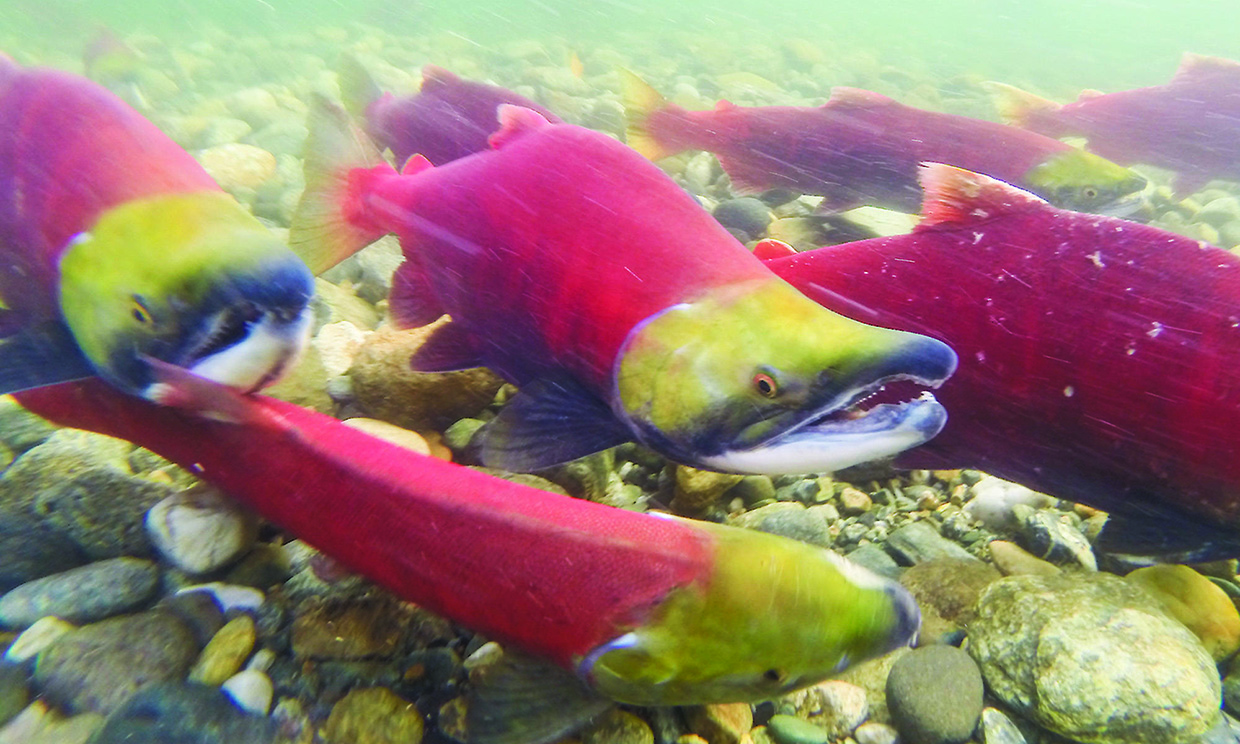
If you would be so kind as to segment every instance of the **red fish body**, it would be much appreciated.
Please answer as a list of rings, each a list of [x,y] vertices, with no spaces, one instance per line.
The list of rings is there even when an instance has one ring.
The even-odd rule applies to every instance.
[[[689,111],[669,103],[635,77],[627,79],[626,101],[630,114],[629,143],[645,155],[656,159],[688,149],[702,149],[716,154],[735,187],[747,191],[779,189],[824,196],[823,208],[837,212],[866,204],[912,212],[920,205],[921,193],[916,179],[920,162],[941,162],[987,174],[1032,190],[1053,201],[1083,208],[1098,207],[1144,186],[1144,180],[1104,160],[1092,158],[1059,141],[1002,124],[914,108],[877,93],[851,88],[835,88],[829,101],[821,107],[739,107],[724,101],[711,111]]]
[[[1114,219],[1061,211],[1004,184],[936,165],[928,172],[925,218],[915,233],[823,248],[767,262],[770,268],[825,306],[863,320],[931,335],[950,343],[960,356],[960,370],[937,394],[950,413],[942,434],[900,460],[912,467],[977,467],[1045,492],[1113,511],[1113,520],[1127,513],[1178,513],[1234,533],[1240,521],[1240,257],[1225,251],[1150,227]],[[1237,551],[1234,536],[1222,552]]]
[[[81,77],[46,69],[24,69],[0,56],[0,294],[13,312],[45,318],[55,313],[58,261],[74,235],[93,223],[101,212],[131,199],[176,192],[220,191],[218,186],[189,154],[109,91]]]
[[[498,129],[497,108],[504,103],[533,109],[554,123],[560,120],[554,114],[525,97],[502,87],[463,79],[443,68],[429,65],[422,70],[423,78],[420,93],[398,98],[387,92],[368,104],[364,113],[368,133],[382,147],[390,148],[399,164],[419,153],[433,164],[438,165],[487,149],[487,137]]]
[[[1240,62],[1187,54],[1175,76],[1167,84],[1105,94],[1093,92],[1082,94],[1078,101],[1061,106],[1007,87],[999,105],[1006,118],[1023,127],[1054,137],[1070,135],[1088,138],[1088,149],[1124,165],[1142,163],[1178,172],[1177,189],[1189,194],[1213,178],[1240,180],[1240,70]]]

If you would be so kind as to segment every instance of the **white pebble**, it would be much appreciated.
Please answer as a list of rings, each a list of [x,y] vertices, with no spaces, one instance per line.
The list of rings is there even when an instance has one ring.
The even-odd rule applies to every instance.
[[[313,340],[312,343],[319,353],[320,359],[329,376],[337,376],[345,374],[350,368],[358,351],[369,334],[348,321],[341,321],[323,326]]]
[[[994,530],[1005,530],[1015,528],[1017,521],[1013,514],[1013,508],[1017,505],[1026,505],[1036,509],[1053,505],[1054,498],[1020,485],[987,475],[971,488],[973,498],[962,508],[973,519],[980,521],[988,528]]]
[[[232,699],[233,703],[243,710],[259,715],[268,715],[273,699],[273,686],[271,680],[264,672],[248,669],[237,673],[223,683],[222,690]]]
[[[270,669],[276,658],[275,654],[272,650],[264,648],[255,652],[249,661],[245,666],[246,670],[265,672]]]
[[[858,744],[898,744],[899,738],[897,731],[892,727],[886,724],[875,722],[870,722],[862,725],[856,729],[853,735]]]
[[[253,517],[240,509],[229,499],[216,491],[204,488],[187,491],[169,496],[151,508],[146,517],[147,530],[154,544],[161,554],[179,568],[191,574],[207,573],[227,565],[252,547],[257,535],[257,525]]]
[[[214,597],[222,612],[226,613],[230,610],[239,610],[249,612],[253,612],[259,609],[265,601],[265,596],[262,591],[251,587],[228,584],[221,582],[212,582],[185,587],[178,591],[178,595],[193,591],[203,591],[210,592]]]
[[[467,672],[471,672],[477,669],[494,663],[503,657],[503,649],[498,643],[491,641],[484,644],[463,660],[463,667]]]
[[[31,625],[16,638],[5,652],[4,658],[9,661],[20,664],[34,657],[62,636],[77,627],[73,624],[54,616],[45,616]]]

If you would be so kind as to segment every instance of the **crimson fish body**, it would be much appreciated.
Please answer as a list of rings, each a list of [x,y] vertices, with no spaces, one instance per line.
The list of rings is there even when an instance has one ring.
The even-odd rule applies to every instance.
[[[535,110],[551,122],[560,122],[556,115],[526,97],[500,86],[462,79],[448,70],[432,65],[423,67],[421,90],[414,95],[399,97],[379,90],[356,59],[345,58],[341,76],[347,99],[351,98],[365,122],[367,132],[379,146],[389,148],[399,164],[418,153],[436,166],[489,148],[487,138],[498,129],[497,111],[500,105],[509,104]]]
[[[854,660],[909,643],[920,623],[916,604],[902,587],[851,565],[826,550],[759,532],[634,513],[538,490],[418,454],[374,438],[329,417],[268,398],[235,396],[234,423],[208,420],[118,394],[94,380],[20,393],[21,404],[57,422],[128,439],[179,463],[339,561],[404,597],[505,643],[505,677],[520,690],[514,701],[480,686],[469,708],[470,743],[525,744],[557,740],[615,701],[646,705],[676,705],[766,698],[811,683]],[[543,660],[507,659],[518,652]]]
[[[1177,172],[1176,191],[1191,193],[1213,178],[1240,180],[1240,86],[1240,62],[1186,53],[1175,76],[1166,84],[1104,94],[1093,91],[1082,94],[1077,101],[1061,105],[1007,86],[995,86],[1000,89],[999,106],[1005,119],[1019,126],[1054,137],[1075,136],[1088,138],[1088,149],[1120,164],[1149,164]]]
[[[735,187],[743,191],[782,189],[825,197],[821,207],[830,212],[868,205],[914,212],[922,200],[916,177],[921,162],[941,162],[979,172],[1025,187],[1060,205],[1087,210],[1100,208],[1144,187],[1144,179],[1130,171],[1054,139],[998,123],[918,109],[873,92],[852,88],[836,87],[827,103],[818,107],[771,106],[746,108],[722,101],[711,111],[689,111],[670,103],[633,74],[624,76],[629,120],[628,143],[653,160],[688,149],[702,149],[716,154]]]
[[[769,261],[767,266],[825,306],[863,320],[930,335],[953,345],[960,357],[960,371],[937,393],[950,415],[941,435],[900,459],[911,467],[976,467],[1044,492],[1111,511],[1110,544],[1134,552],[1236,555],[1240,545],[1240,362],[1240,259],[1226,251],[1158,229],[1111,218],[1061,211],[1007,184],[935,164],[922,177],[927,189],[923,223],[911,234],[827,247]]]
[[[822,310],[772,274],[659,169],[604,133],[547,121],[532,110],[501,106],[502,129],[491,137],[493,149],[437,167],[414,157],[400,174],[364,152],[338,159],[333,153],[360,142],[332,108],[320,110],[312,124],[305,193],[290,238],[314,266],[324,266],[389,232],[398,234],[407,259],[394,278],[390,305],[395,322],[412,328],[451,315],[414,355],[413,366],[428,371],[487,365],[522,389],[484,433],[483,462],[512,470],[536,470],[636,438],[679,462],[742,472],[809,472],[911,446],[941,426],[933,400],[917,400],[848,420],[818,420],[855,402],[881,381],[901,376],[936,385],[954,365],[952,351],[938,341],[863,325]]]

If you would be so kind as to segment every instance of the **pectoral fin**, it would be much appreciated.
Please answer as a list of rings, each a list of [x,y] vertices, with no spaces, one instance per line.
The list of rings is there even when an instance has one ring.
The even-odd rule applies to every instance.
[[[406,257],[393,276],[391,293],[389,299],[389,307],[393,322],[398,328],[415,328],[427,325],[443,315],[445,311],[435,296],[428,277],[416,253]]]
[[[0,395],[93,376],[96,371],[80,350],[68,329],[59,321],[49,321],[31,328],[21,329],[0,339]]]
[[[469,744],[545,744],[572,734],[612,706],[612,702],[592,691],[573,674],[549,662],[506,649],[503,659],[483,671],[468,699],[467,728]]]
[[[425,341],[412,355],[410,362],[412,370],[424,372],[444,372],[486,366],[480,352],[477,338],[458,324],[449,320],[436,327]]]
[[[573,460],[632,440],[633,434],[617,420],[605,403],[575,380],[574,379],[539,380],[524,386],[495,419],[480,430],[475,441],[480,443],[480,459],[484,465],[517,472],[530,472]]]

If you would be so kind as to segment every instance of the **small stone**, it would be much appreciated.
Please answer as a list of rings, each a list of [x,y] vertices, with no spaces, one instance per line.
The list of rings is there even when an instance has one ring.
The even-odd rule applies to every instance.
[[[829,744],[833,738],[826,729],[795,716],[778,714],[771,717],[766,726],[768,733],[776,744]]]
[[[1012,509],[1017,505],[1025,505],[1036,509],[1051,506],[1054,502],[1053,498],[1020,485],[991,476],[985,476],[971,487],[972,498],[964,507],[964,511],[973,519],[980,521],[990,530],[1005,531],[1017,529],[1019,522]]]
[[[788,697],[798,701],[796,710],[798,715],[806,717],[810,722],[826,731],[832,739],[843,737],[849,734],[869,716],[869,707],[865,690],[857,685],[839,680],[828,680]]]
[[[503,650],[499,643],[491,641],[482,645],[462,661],[462,665],[466,672],[472,675],[478,670],[488,667],[499,661],[503,656]]]
[[[846,487],[839,492],[841,514],[848,516],[857,516],[870,510],[873,506],[870,496],[861,490],[851,487]]]
[[[444,735],[457,742],[469,742],[469,735],[467,729],[467,714],[468,704],[464,697],[456,697],[439,706],[437,718],[437,728]]]
[[[34,675],[35,685],[45,697],[72,712],[91,711],[107,714],[118,708],[138,690],[158,682],[183,679],[191,666],[198,652],[191,630],[170,613],[151,611],[106,620],[82,627],[63,636],[39,655]]]
[[[895,663],[904,656],[911,652],[911,648],[899,648],[885,655],[857,663],[838,674],[834,679],[858,686],[865,691],[867,706],[869,710],[868,720],[884,723],[890,723],[891,719],[886,697],[886,682]]]
[[[357,417],[344,420],[345,425],[359,430],[378,438],[422,455],[430,456],[431,452],[430,447],[426,439],[416,432],[376,419]]]
[[[982,740],[984,744],[1026,744],[1026,739],[1014,723],[1002,712],[992,707],[987,707],[982,711],[981,724]]]
[[[44,616],[54,615],[74,623],[92,622],[134,608],[150,599],[158,587],[159,568],[150,561],[134,558],[116,558],[98,562],[26,583],[0,597],[0,625],[11,628],[26,628]]]
[[[740,744],[753,726],[752,708],[747,702],[696,706],[686,709],[686,718],[690,728],[713,744]]]
[[[190,681],[213,685],[219,685],[239,671],[253,650],[256,639],[256,629],[254,621],[249,615],[238,615],[223,626],[207,644],[189,674]]]
[[[418,744],[422,741],[424,725],[421,715],[415,706],[384,687],[353,689],[333,706],[324,729],[325,738],[329,744]]]
[[[752,506],[760,502],[775,498],[775,488],[770,477],[759,475],[752,476],[745,476],[735,485],[726,492],[725,496],[729,498],[740,498],[745,505]]]
[[[222,684],[221,688],[241,710],[265,717],[270,710],[274,694],[273,683],[265,672],[254,670],[242,670],[233,675]]]
[[[946,620],[961,626],[967,626],[974,616],[973,608],[978,597],[986,587],[1001,577],[1000,573],[990,565],[975,559],[937,558],[914,565],[905,571],[900,578],[900,583],[908,589],[922,608],[932,608]]]
[[[886,578],[898,580],[904,571],[887,552],[877,545],[869,544],[860,546],[846,555],[849,560],[873,572]]]
[[[215,117],[210,120],[197,139],[197,144],[205,148],[210,148],[235,143],[245,137],[252,131],[252,127],[245,121],[229,117]]]
[[[5,661],[20,664],[32,659],[62,636],[77,628],[72,624],[54,616],[46,616],[33,623],[12,642],[4,653]]]
[[[1021,533],[1027,549],[1034,555],[1054,562],[1075,564],[1089,571],[1097,571],[1097,563],[1090,544],[1083,533],[1069,522],[1068,518],[1052,510],[1033,510],[1027,507],[1016,507],[1013,512],[1019,516],[1024,512],[1021,528]]]
[[[312,342],[317,349],[324,369],[329,376],[343,376],[352,365],[358,351],[364,343],[367,333],[350,322],[342,321],[326,324],[318,332]]]
[[[579,734],[581,744],[654,744],[654,735],[649,725],[635,714],[614,707],[603,714]]]
[[[211,147],[199,153],[198,159],[204,170],[225,190],[231,192],[241,189],[256,189],[276,174],[277,162],[273,154],[256,146],[237,143],[229,143]]]
[[[994,565],[1005,575],[1019,575],[1023,574],[1049,576],[1059,574],[1062,570],[1053,564],[1032,555],[1014,543],[1001,540],[993,540],[988,545]]]
[[[257,612],[264,602],[265,596],[263,592],[252,587],[234,585],[221,582],[211,582],[203,584],[192,585],[179,590],[177,595],[195,592],[205,592],[212,596],[221,611],[226,612],[237,610],[248,612]]]
[[[1194,217],[1194,221],[1208,224],[1216,227],[1220,227],[1229,222],[1240,218],[1240,201],[1231,196],[1224,196],[1210,201],[1201,208]]]
[[[857,744],[899,744],[899,736],[897,730],[888,724],[873,722],[867,722],[858,727],[852,735]]]
[[[331,659],[389,658],[401,648],[409,630],[408,624],[413,611],[410,607],[394,600],[383,597],[354,602],[331,600],[320,602],[309,602],[299,611],[292,624],[291,641],[293,654],[298,658]]]
[[[671,507],[674,512],[688,515],[699,514],[708,510],[719,502],[724,493],[741,481],[742,476],[698,469],[680,465],[675,467],[675,487]]]
[[[258,524],[252,514],[239,508],[235,502],[212,487],[202,486],[167,497],[153,507],[146,515],[146,527],[153,543],[161,554],[180,569],[192,574],[205,574],[219,569],[233,562],[252,547],[257,538]]]
[[[26,513],[0,514],[0,554],[5,558],[0,563],[0,592],[4,592],[26,582],[80,566],[88,560],[75,541],[62,533],[52,529],[45,523]]]
[[[751,240],[764,236],[772,218],[771,210],[761,200],[753,197],[743,197],[723,202],[716,206],[712,214],[722,226],[743,231]]]
[[[889,535],[887,549],[897,558],[911,565],[937,558],[954,558],[966,560],[978,560],[962,547],[944,538],[931,526],[922,520],[905,525],[895,530]]]
[[[796,502],[777,502],[746,512],[740,513],[729,521],[732,525],[786,537],[828,548],[832,545],[830,525],[820,512],[806,508],[803,504]]]
[[[24,668],[14,663],[0,663],[0,726],[3,726],[20,713],[28,704],[31,696],[28,683],[27,674]]]
[[[291,575],[291,568],[286,555],[278,546],[270,544],[260,544],[250,551],[234,566],[227,573],[224,578],[225,583],[263,590],[285,582]]]
[[[1165,611],[1182,623],[1197,636],[1216,662],[1224,660],[1240,649],[1240,614],[1227,594],[1208,579],[1187,566],[1175,565],[1158,565],[1136,570],[1126,576],[1126,580],[1135,583],[1159,601]]]
[[[243,713],[219,688],[194,683],[166,682],[149,686],[135,694],[109,717],[90,744],[118,744],[190,742],[197,744],[276,744],[276,721]]]
[[[205,647],[225,623],[224,613],[214,595],[206,591],[189,591],[162,598],[153,609],[170,612],[184,622],[194,634],[196,647]]]
[[[895,726],[908,744],[959,744],[968,740],[976,729],[983,707],[983,680],[977,666],[967,653],[952,646],[933,645],[917,649],[905,655],[893,666],[886,685],[888,703]]]

